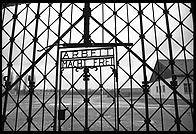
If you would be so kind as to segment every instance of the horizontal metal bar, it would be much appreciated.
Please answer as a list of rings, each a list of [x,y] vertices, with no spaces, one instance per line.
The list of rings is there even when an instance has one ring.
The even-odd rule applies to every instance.
[[[85,67],[90,68],[100,67],[104,67],[115,66],[112,64],[110,65],[106,65],[92,66],[85,66],[79,67],[75,66],[69,67],[61,67],[61,69],[67,69],[70,68],[68,69],[73,68],[81,68],[81,69]]]
[[[77,44],[79,43],[70,43],[68,44],[59,44],[60,48],[70,48],[85,47],[109,47],[124,46],[131,46],[134,44],[132,43],[93,43],[90,45],[83,43]]]
[[[107,55],[103,56],[98,56],[86,57],[82,57],[68,58],[61,58],[62,61],[71,61],[84,60],[98,59],[103,59],[114,58],[114,56],[112,55]]]
[[[20,5],[23,4],[27,4],[25,3],[2,3],[2,9],[5,8],[12,6]]]
[[[108,49],[112,49],[115,47],[111,46],[106,46],[102,47],[94,47],[96,48],[92,47],[85,48],[81,47],[77,47],[80,49],[68,50],[63,51],[62,49],[64,48],[65,50],[67,47],[59,47],[61,48],[61,52],[74,52],[78,51],[89,50],[87,51],[92,50],[99,50]],[[70,48],[75,48],[73,47],[68,47]]]

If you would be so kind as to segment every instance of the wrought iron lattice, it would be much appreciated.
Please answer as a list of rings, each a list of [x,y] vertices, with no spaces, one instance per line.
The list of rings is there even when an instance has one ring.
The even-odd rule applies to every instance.
[[[2,90],[1,94],[2,102],[1,129],[4,131],[36,130],[43,131],[90,131],[94,130],[101,131],[138,131],[142,130],[151,131],[183,130],[194,131],[194,110],[193,106],[194,98],[193,55],[194,34],[193,11],[193,4],[189,3],[33,3],[19,4],[2,4]]]

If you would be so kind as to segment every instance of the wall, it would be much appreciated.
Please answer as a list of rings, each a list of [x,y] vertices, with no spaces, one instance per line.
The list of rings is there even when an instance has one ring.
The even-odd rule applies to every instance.
[[[184,77],[177,77],[177,79],[179,87],[177,89],[178,92],[182,95],[189,100],[190,99],[189,94],[184,94],[184,83],[187,83],[187,79],[186,78],[183,82]],[[161,89],[161,98],[167,98],[172,92],[172,90],[162,81],[160,81]],[[156,91],[156,87],[157,85],[159,90],[159,83],[157,80],[150,88],[150,94],[155,98],[160,98],[160,93]],[[193,91],[193,82],[190,78],[189,81],[189,83],[192,83],[191,86],[192,84],[192,89]],[[165,92],[163,92],[162,87],[162,85],[165,85]],[[171,79],[172,78],[170,78],[166,79],[167,82],[170,83]],[[169,98],[169,99],[173,99],[173,95],[172,94]],[[192,91],[191,97],[192,100],[193,98],[193,93]],[[176,97],[179,99],[180,99],[180,97]],[[152,84],[151,82],[150,84]]]

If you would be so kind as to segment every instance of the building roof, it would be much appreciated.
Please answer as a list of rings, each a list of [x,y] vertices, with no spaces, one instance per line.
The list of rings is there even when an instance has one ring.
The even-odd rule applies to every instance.
[[[178,76],[184,77],[186,75],[184,74],[190,73],[190,75],[193,75],[193,59],[177,59],[173,62],[175,63],[174,66],[174,73],[177,77]],[[162,78],[167,79],[167,78],[171,78],[172,76],[171,69],[171,65],[169,64],[169,60],[163,59],[159,59],[156,63],[154,69],[157,73],[161,74]],[[158,80],[157,77],[158,76],[154,73],[153,72],[150,79],[150,83],[151,82]],[[187,68],[187,72],[186,70]]]

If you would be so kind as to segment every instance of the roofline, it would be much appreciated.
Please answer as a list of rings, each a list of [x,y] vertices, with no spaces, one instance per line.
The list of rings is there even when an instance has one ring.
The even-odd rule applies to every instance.
[[[170,61],[167,59],[157,59],[157,60],[154,66],[153,70],[155,70],[155,68],[158,63],[158,61],[160,65],[161,63],[163,65],[160,61]],[[182,74],[175,74],[176,76],[181,77],[186,77],[186,75]],[[178,60],[193,60],[194,63],[194,59],[175,59],[175,61]],[[149,82],[153,82],[151,80],[154,72],[153,71],[150,77]],[[193,77],[193,74],[188,75],[192,77]],[[171,78],[170,76],[169,78]],[[193,65],[194,67],[194,64]]]

